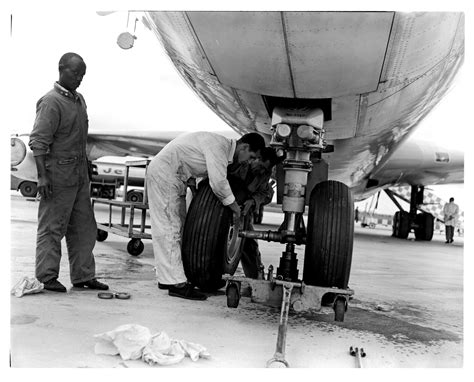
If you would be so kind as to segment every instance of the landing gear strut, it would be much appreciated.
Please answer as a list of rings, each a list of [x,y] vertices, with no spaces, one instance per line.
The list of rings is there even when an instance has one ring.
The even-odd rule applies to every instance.
[[[403,199],[411,204],[409,212],[405,211],[398,201],[395,197],[396,195],[400,197],[401,196],[388,189],[385,190],[386,193],[399,209],[394,216],[392,230],[392,236],[399,238],[406,239],[411,231],[413,231],[417,240],[429,241],[432,239],[434,230],[434,216],[425,212],[416,213],[422,203],[423,205],[424,190],[424,186],[415,186],[411,186],[411,191],[409,200]]]

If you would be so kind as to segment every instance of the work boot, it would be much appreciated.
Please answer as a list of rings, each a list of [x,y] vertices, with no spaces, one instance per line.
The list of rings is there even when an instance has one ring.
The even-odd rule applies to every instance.
[[[174,297],[178,297],[191,300],[206,300],[207,296],[204,294],[194,289],[193,285],[187,282],[184,286],[180,286],[170,285],[168,294]]]
[[[108,285],[105,284],[98,281],[95,278],[85,282],[75,283],[72,285],[77,288],[85,288],[97,290],[107,290],[109,289]]]
[[[67,291],[65,286],[55,279],[52,279],[48,281],[43,283],[44,287],[44,289],[52,291],[57,292],[65,293]]]

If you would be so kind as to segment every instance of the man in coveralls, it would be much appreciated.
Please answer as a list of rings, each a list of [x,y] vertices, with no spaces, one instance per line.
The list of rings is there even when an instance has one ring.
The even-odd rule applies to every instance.
[[[86,72],[86,66],[82,58],[77,53],[65,53],[59,61],[59,81],[54,84],[54,88],[37,101],[35,122],[30,138],[29,144],[35,159],[38,175],[38,191],[41,197],[38,210],[38,223],[36,253],[36,278],[43,283],[45,289],[58,292],[66,292],[66,288],[57,280],[59,273],[61,254],[61,240],[65,235],[68,252],[70,268],[70,278],[74,287],[105,290],[109,287],[95,279],[95,262],[92,251],[95,244],[97,229],[90,199],[88,167],[86,153],[86,143],[88,131],[88,119],[84,97],[76,91]]]
[[[150,209],[152,238],[158,284],[159,289],[168,289],[170,296],[194,300],[206,300],[206,295],[195,290],[193,285],[189,284],[185,275],[181,254],[181,244],[182,230],[186,214],[186,189],[188,179],[208,177],[210,185],[214,193],[224,205],[229,207],[233,212],[235,224],[240,220],[240,208],[235,199],[227,179],[227,167],[230,162],[243,162],[256,157],[259,151],[266,146],[263,137],[256,133],[246,134],[236,141],[215,133],[207,132],[196,132],[182,135],[176,138],[165,146],[151,161],[148,168],[146,178]]]
[[[240,200],[244,200],[243,204],[242,215],[248,215],[248,225],[245,229],[254,230],[252,222],[253,211],[258,211],[261,205],[265,205],[271,202],[274,192],[270,182],[272,171],[275,165],[280,162],[283,158],[278,158],[274,149],[266,146],[261,152],[260,158],[257,160],[240,164],[231,164],[228,168],[228,177],[231,185],[234,190],[239,190],[239,194],[235,196]],[[258,241],[254,239],[245,238],[242,248],[241,263],[245,276],[251,278],[257,279],[258,275],[258,270],[263,266],[258,246]]]

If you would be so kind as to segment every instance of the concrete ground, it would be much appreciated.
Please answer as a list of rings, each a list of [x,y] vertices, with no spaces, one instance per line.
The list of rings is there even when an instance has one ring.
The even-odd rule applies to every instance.
[[[95,355],[93,334],[109,331],[123,324],[138,324],[148,327],[152,333],[164,331],[171,337],[198,343],[206,347],[213,358],[194,362],[187,358],[182,363],[166,368],[262,368],[274,354],[278,329],[279,309],[258,305],[243,297],[237,309],[227,308],[224,291],[210,295],[206,302],[198,302],[169,297],[166,291],[157,290],[154,274],[151,241],[145,241],[145,251],[138,257],[132,257],[126,251],[127,238],[109,234],[108,240],[96,244],[95,253],[98,279],[108,283],[113,290],[132,294],[131,300],[100,300],[95,291],[75,290],[70,283],[65,245],[59,280],[68,287],[68,294],[45,292],[20,298],[11,296],[11,367],[151,368],[142,361],[122,361],[119,356]],[[285,359],[295,368],[355,368],[355,360],[348,352],[350,346],[363,347],[367,355],[363,365],[368,368],[463,367],[463,238],[457,236],[453,245],[444,245],[444,237],[437,233],[431,242],[393,239],[388,228],[373,229],[356,227],[350,286],[355,292],[343,323],[335,322],[333,310],[325,307],[318,313],[290,313]],[[12,285],[24,276],[34,276],[34,262],[37,202],[11,193],[11,281]],[[260,242],[264,265],[277,267],[283,246],[276,243]],[[267,212],[259,229],[273,229],[282,221],[278,213]],[[98,222],[105,221],[108,212],[102,206],[96,213]],[[304,248],[298,248],[299,268],[302,272]]]

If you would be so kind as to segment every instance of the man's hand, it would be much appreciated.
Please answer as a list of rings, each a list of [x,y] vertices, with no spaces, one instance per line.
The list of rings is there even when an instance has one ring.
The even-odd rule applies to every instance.
[[[245,216],[249,213],[250,209],[255,205],[255,203],[254,199],[249,199],[245,201],[244,204],[242,212],[242,215]]]
[[[52,195],[52,185],[50,180],[48,176],[44,175],[38,179],[37,187],[39,195],[46,200],[50,198]]]
[[[235,227],[238,227],[240,224],[240,220],[241,212],[240,207],[235,200],[233,203],[228,206],[232,211],[233,213],[233,223]]]
[[[50,179],[46,170],[45,155],[38,155],[40,156],[35,156],[35,160],[37,168],[38,178],[37,188],[40,196],[45,199],[49,199],[52,195],[52,184]]]

